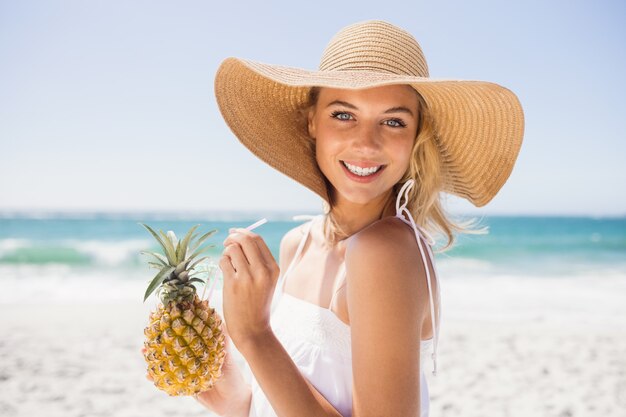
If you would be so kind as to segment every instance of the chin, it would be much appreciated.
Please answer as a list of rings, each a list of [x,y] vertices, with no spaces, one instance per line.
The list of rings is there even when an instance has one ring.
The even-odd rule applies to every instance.
[[[366,205],[376,201],[380,200],[384,192],[377,192],[373,190],[351,190],[350,192],[340,193],[342,199],[349,202],[353,204]],[[335,195],[339,194],[335,189]]]

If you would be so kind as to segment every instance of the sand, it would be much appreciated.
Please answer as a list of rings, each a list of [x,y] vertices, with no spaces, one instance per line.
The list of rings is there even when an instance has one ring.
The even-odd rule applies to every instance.
[[[439,373],[435,378],[429,375],[432,416],[559,416],[626,417],[626,280],[619,278],[604,280],[602,286],[591,278],[581,281],[534,280],[529,282],[506,278],[494,281],[484,279],[444,281],[444,313],[439,355]],[[88,291],[79,284],[66,283],[68,296],[22,297],[12,303],[6,291],[0,301],[0,416],[204,416],[211,415],[191,398],[170,397],[156,389],[145,377],[145,366],[140,351],[149,305],[142,305],[134,294],[141,294],[143,283],[129,284],[117,295],[95,296],[95,289],[80,302],[72,294]]]

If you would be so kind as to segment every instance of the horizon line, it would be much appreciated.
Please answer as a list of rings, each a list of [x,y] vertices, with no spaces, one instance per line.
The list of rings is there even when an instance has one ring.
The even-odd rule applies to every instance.
[[[0,208],[0,219],[92,219],[97,218],[114,219],[138,217],[161,218],[169,220],[180,220],[207,219],[221,220],[244,219],[260,217],[269,217],[280,220],[299,215],[315,215],[322,214],[321,211],[289,209],[260,209],[254,210],[232,209],[190,210],[163,209],[141,210],[136,209],[130,210],[115,209],[111,210],[71,209],[6,209]],[[626,213],[606,213],[602,214],[594,213],[525,213],[521,212],[515,213],[475,213],[463,211],[465,212],[450,212],[451,216],[472,217],[523,217],[584,218],[619,219],[626,218]]]

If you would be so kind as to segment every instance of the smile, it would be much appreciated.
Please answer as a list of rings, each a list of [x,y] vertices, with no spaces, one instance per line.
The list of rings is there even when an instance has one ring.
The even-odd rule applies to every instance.
[[[342,164],[347,171],[355,176],[364,178],[369,177],[375,176],[375,174],[381,171],[384,167],[384,165],[379,165],[368,167],[360,167],[356,165],[351,164],[344,161],[341,161]]]

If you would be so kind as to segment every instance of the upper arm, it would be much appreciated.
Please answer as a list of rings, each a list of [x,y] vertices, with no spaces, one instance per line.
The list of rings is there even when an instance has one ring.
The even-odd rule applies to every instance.
[[[422,323],[427,312],[428,292],[425,276],[425,268],[421,260],[413,234],[404,224],[391,220],[383,220],[360,232],[348,245],[346,255],[346,264],[348,275],[347,298],[351,326],[353,373],[353,415],[357,417],[387,415],[418,416],[420,412],[420,356],[419,345]]]

